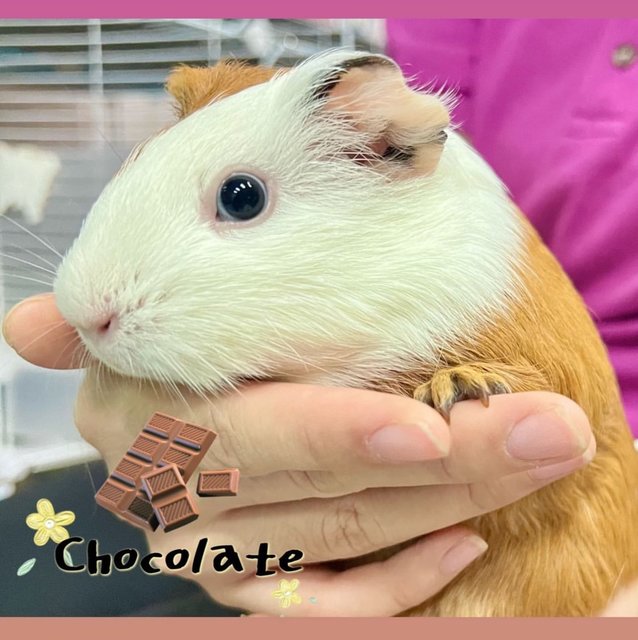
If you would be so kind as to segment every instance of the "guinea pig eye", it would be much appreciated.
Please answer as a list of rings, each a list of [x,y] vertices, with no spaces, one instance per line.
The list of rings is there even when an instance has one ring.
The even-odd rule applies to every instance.
[[[268,201],[268,192],[264,183],[253,174],[234,174],[225,179],[220,185],[217,196],[217,219],[224,221],[246,221],[254,219],[267,209]]]

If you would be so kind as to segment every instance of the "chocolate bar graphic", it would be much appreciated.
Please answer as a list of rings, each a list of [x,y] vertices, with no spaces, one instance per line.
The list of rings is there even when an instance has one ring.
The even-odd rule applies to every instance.
[[[201,497],[237,496],[239,479],[239,469],[225,469],[223,470],[205,471],[200,473],[198,477],[197,494]]]
[[[158,520],[154,513],[150,502],[143,492],[118,480],[111,475],[105,482],[95,496],[96,502],[101,506],[139,527],[154,531],[158,526]]]
[[[170,464],[144,474],[141,478],[142,486],[161,528],[167,532],[190,523],[197,518],[199,514],[176,464]]]
[[[174,418],[160,413],[155,413],[139,434],[125,455],[95,496],[98,504],[135,525],[153,531],[158,527],[160,521],[142,487],[142,476],[160,468],[175,465],[183,478],[184,483],[188,481],[202,460],[217,435],[212,431]],[[185,511],[189,505],[181,503],[180,517],[187,518]],[[171,511],[172,517],[176,517]]]

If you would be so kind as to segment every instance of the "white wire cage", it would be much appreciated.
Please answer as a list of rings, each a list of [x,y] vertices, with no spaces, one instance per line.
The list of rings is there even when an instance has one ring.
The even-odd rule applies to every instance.
[[[18,169],[14,159],[0,166],[0,314],[28,296],[50,290],[51,273],[76,235],[94,200],[135,144],[172,121],[174,115],[163,84],[170,69],[178,64],[209,65],[228,57],[266,65],[290,64],[332,46],[378,50],[382,45],[383,22],[372,20],[209,20],[0,20],[0,143],[11,149],[35,150],[60,163],[48,172],[55,177],[51,187],[46,186],[46,202],[34,204],[30,217],[26,207],[5,202],[3,218],[2,192],[6,193],[7,171]],[[25,364],[0,340],[0,469],[0,499],[12,492],[15,481],[31,471],[85,461],[98,454],[80,439],[73,425],[72,406],[81,375],[76,372],[48,372]],[[34,170],[29,170],[21,195],[33,199],[36,180]]]

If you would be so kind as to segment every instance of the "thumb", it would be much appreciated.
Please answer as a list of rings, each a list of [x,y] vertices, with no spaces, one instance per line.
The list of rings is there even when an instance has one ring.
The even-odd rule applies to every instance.
[[[2,328],[3,335],[7,343],[24,359],[38,366],[55,369],[79,368],[87,360],[87,354],[77,332],[64,319],[56,306],[54,294],[48,293],[28,298],[11,309],[5,317]]]

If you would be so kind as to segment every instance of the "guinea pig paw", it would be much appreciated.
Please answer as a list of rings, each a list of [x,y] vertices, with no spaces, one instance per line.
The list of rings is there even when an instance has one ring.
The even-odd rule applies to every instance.
[[[495,371],[491,371],[484,365],[478,365],[468,364],[437,371],[430,380],[418,386],[413,393],[414,398],[433,407],[449,422],[451,409],[458,402],[465,400],[480,400],[484,407],[489,407],[489,397],[496,394],[511,393],[512,389],[504,377]]]

